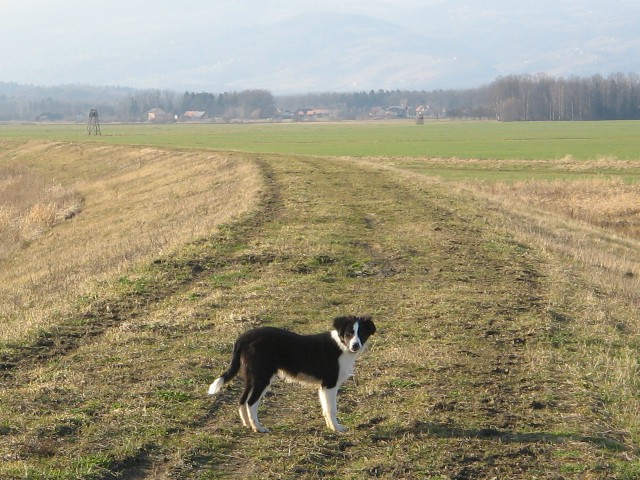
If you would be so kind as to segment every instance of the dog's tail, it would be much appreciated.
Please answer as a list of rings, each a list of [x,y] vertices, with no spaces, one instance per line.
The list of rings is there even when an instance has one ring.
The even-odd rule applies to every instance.
[[[237,342],[234,348],[233,355],[231,363],[229,367],[226,372],[225,372],[210,385],[208,392],[209,395],[215,395],[221,390],[223,386],[235,377],[238,373],[240,368],[241,362],[241,349]]]

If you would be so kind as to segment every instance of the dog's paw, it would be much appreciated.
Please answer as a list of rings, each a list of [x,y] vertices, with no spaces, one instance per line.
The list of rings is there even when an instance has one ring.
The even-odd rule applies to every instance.
[[[260,427],[253,428],[254,432],[257,433],[270,433],[270,431],[269,429],[262,426],[258,426]]]
[[[210,395],[214,395],[218,393],[222,388],[224,384],[224,379],[221,377],[217,379],[209,386],[208,393]]]
[[[339,424],[336,424],[331,427],[331,428],[334,432],[339,433],[344,433],[348,431],[348,428],[343,425]]]

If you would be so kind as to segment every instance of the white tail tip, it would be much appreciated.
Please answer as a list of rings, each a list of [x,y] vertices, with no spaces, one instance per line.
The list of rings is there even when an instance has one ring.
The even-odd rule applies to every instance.
[[[224,384],[224,380],[222,377],[218,377],[210,386],[208,392],[209,395],[214,395],[218,393],[222,388]]]

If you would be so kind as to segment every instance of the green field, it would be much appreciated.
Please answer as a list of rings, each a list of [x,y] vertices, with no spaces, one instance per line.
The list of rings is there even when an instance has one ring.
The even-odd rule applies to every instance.
[[[558,123],[430,122],[421,127],[409,122],[329,124],[153,125],[104,125],[102,137],[86,137],[83,125],[0,125],[0,234],[8,247],[0,262],[0,478],[10,480],[147,480],[372,478],[461,480],[472,479],[640,479],[640,322],[640,180],[637,122]],[[328,330],[334,315],[371,313],[379,329],[338,398],[338,419],[350,429],[342,436],[326,430],[315,390],[276,382],[259,415],[271,434],[257,435],[242,427],[236,410],[242,382],[234,380],[216,397],[206,396],[207,386],[227,367],[236,336],[255,325],[275,325],[305,334]],[[74,205],[69,215],[62,199]]]
[[[370,157],[406,157],[546,160],[560,159],[569,155],[576,159],[592,160],[601,157],[614,157],[618,159],[640,159],[640,121],[584,122],[537,122],[515,123],[428,121],[421,127],[410,121],[392,122],[266,124],[192,125],[179,124],[173,125],[103,125],[101,138],[87,138],[84,125],[0,125],[0,137],[36,137],[54,140],[77,141],[93,140],[101,142],[241,151],[245,152]]]

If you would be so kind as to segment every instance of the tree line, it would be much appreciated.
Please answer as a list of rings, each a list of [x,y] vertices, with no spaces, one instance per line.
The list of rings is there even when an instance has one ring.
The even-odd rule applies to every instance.
[[[85,121],[89,111],[94,108],[98,110],[101,121],[119,121],[138,122],[147,120],[147,112],[159,108],[165,111],[170,117],[179,116],[190,110],[206,111],[209,117],[220,117],[225,120],[237,118],[270,118],[276,115],[276,100],[268,90],[249,90],[219,94],[187,92],[181,95],[175,91],[151,89],[144,90],[119,87],[101,87],[81,85],[69,85],[53,87],[46,87],[0,82],[0,121]]]
[[[640,119],[640,75],[616,73],[606,77],[595,75],[589,78],[572,77],[567,79],[552,77],[543,74],[500,77],[488,87],[487,97],[493,102],[491,106],[497,119],[507,121],[548,120],[585,120]]]
[[[268,90],[256,89],[237,92],[227,92],[218,94],[187,92],[183,94],[181,109],[185,111],[206,111],[208,116],[225,120],[237,119],[260,119],[273,118],[277,116],[276,98]]]
[[[67,86],[53,87],[38,87],[0,82],[0,121],[83,121],[91,108],[97,108],[102,121],[146,121],[148,111],[159,107],[173,118],[178,118],[187,111],[205,111],[208,118],[223,121],[238,119],[269,119],[288,118],[303,120],[306,111],[322,109],[336,119],[360,119],[375,116],[423,116],[427,118],[487,118],[502,121],[551,121],[576,120],[640,119],[640,75],[617,73],[608,76],[574,77],[563,78],[542,74],[511,75],[497,78],[490,84],[475,88],[424,91],[388,90],[314,93],[274,96],[269,90],[257,89],[223,93],[193,92],[187,91],[181,94],[171,90],[142,90],[118,87]]]
[[[387,108],[394,106],[406,107],[410,115],[422,114],[427,117],[470,118],[488,118],[503,121],[534,121],[640,119],[640,75],[617,73],[605,77],[601,76],[559,78],[544,74],[511,75],[498,78],[488,85],[476,88],[426,91],[376,91],[349,93],[326,93],[279,97],[279,104],[291,109],[295,105],[320,105],[339,110],[344,118],[362,118],[371,114],[372,110],[381,106]]]

